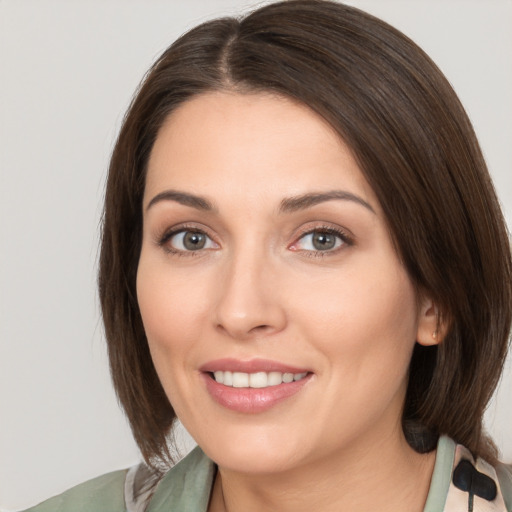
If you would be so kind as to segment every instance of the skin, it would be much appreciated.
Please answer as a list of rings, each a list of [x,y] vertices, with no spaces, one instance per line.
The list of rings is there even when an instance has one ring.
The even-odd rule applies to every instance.
[[[155,368],[176,413],[194,439],[219,466],[209,511],[368,510],[421,511],[426,499],[435,455],[418,455],[406,444],[400,424],[411,354],[415,343],[435,344],[436,308],[427,297],[419,298],[392,245],[380,205],[347,146],[321,118],[305,106],[276,95],[214,92],[194,97],[171,114],[160,131],[150,156],[144,199],[143,240],[137,279],[138,300]],[[245,361],[260,357],[307,369],[311,376],[299,392],[259,414],[243,413],[219,405],[207,391],[200,367],[209,361],[227,357]],[[284,199],[335,190],[353,195],[281,211]],[[203,231],[208,237],[202,250],[186,250],[179,235],[163,236],[173,230]],[[311,231],[336,230],[334,249],[320,250],[312,244]],[[170,190],[203,197],[214,209],[207,210],[165,193]]]

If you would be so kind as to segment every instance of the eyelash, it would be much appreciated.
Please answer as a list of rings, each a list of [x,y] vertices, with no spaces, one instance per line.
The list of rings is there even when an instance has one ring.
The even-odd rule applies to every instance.
[[[161,247],[165,251],[170,254],[177,256],[198,256],[205,251],[200,250],[194,251],[187,251],[173,248],[168,243],[173,237],[181,233],[191,232],[204,235],[213,242],[216,243],[210,235],[205,230],[193,225],[180,225],[164,232],[164,233],[157,237],[157,245]]]
[[[289,248],[298,243],[307,236],[315,233],[328,234],[335,236],[341,240],[341,246],[332,249],[318,250],[290,249],[302,253],[304,257],[319,258],[323,258],[331,256],[337,253],[347,247],[354,245],[354,241],[352,237],[345,232],[344,230],[330,226],[314,226],[316,227],[306,229],[299,234],[294,242],[288,246]],[[205,236],[214,243],[216,243],[214,239],[204,230],[194,225],[182,225],[166,231],[157,238],[157,245],[168,253],[178,256],[198,256],[205,251],[198,248],[198,251],[175,249],[167,243],[175,236],[181,233],[191,232],[201,234]]]
[[[339,228],[335,228],[331,226],[316,226],[312,228],[307,228],[302,232],[300,233],[295,242],[293,242],[292,246],[298,244],[298,242],[307,236],[316,233],[333,235],[341,240],[341,244],[339,247],[322,251],[320,250],[313,250],[293,249],[299,252],[301,252],[303,256],[310,258],[323,258],[335,255],[340,251],[346,248],[354,245],[354,239],[343,230]]]

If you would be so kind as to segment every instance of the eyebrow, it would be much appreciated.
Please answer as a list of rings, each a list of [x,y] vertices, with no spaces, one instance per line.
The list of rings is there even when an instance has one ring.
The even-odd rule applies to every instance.
[[[308,193],[283,199],[280,204],[279,211],[282,213],[291,213],[300,210],[307,209],[327,201],[338,200],[352,201],[364,207],[373,213],[375,212],[371,205],[360,197],[350,192],[339,190],[315,193]],[[153,197],[146,208],[147,212],[154,204],[164,201],[171,201],[203,211],[217,211],[216,207],[206,198],[189,193],[173,190],[166,190]]]
[[[146,211],[156,204],[163,201],[171,201],[200,210],[207,211],[215,211],[215,207],[210,201],[203,197],[188,193],[172,190],[166,190],[153,197],[146,208]]]
[[[333,190],[333,191],[314,193],[310,193],[283,199],[280,205],[280,211],[283,213],[289,213],[309,208],[327,201],[338,200],[352,201],[364,207],[375,214],[375,211],[371,205],[360,197],[350,192],[339,190]]]

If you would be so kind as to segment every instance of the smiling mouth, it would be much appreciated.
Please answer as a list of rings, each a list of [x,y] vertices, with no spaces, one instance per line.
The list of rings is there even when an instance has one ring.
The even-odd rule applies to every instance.
[[[299,381],[305,378],[309,372],[295,373],[284,373],[275,371],[267,372],[260,372],[250,373],[226,371],[217,371],[208,373],[217,383],[228,387],[239,388],[254,388],[261,389]]]
[[[207,390],[215,402],[227,409],[238,413],[249,414],[263,413],[301,392],[313,376],[313,372],[303,367],[296,367],[276,361],[260,359],[254,359],[246,361],[228,358],[208,362],[199,369]]]

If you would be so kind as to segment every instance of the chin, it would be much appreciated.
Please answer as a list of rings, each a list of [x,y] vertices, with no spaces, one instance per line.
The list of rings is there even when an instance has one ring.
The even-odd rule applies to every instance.
[[[213,450],[214,453],[208,454],[220,468],[242,474],[267,474],[280,473],[294,468],[298,461],[293,459],[290,453],[279,450],[272,450],[268,447],[263,451],[258,447],[250,444],[242,449],[234,447],[226,450]]]
[[[233,424],[219,432],[208,432],[208,439],[198,437],[197,441],[205,453],[221,468],[239,473],[264,474],[274,473],[288,470],[300,463],[301,455],[305,448],[304,443],[299,443],[298,438],[290,437],[288,429],[283,429],[275,426],[264,429],[260,427],[247,428]]]

